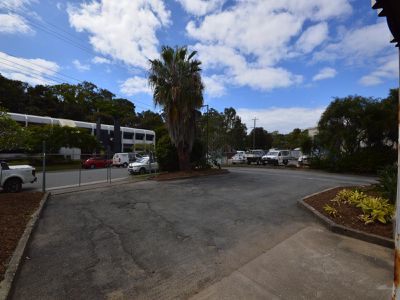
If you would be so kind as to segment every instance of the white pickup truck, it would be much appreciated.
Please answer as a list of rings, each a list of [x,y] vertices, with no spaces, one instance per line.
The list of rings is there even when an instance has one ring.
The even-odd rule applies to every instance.
[[[22,184],[35,182],[37,179],[35,172],[35,170],[32,166],[26,165],[9,166],[6,162],[2,161],[0,164],[0,187],[2,187],[5,192],[20,192],[22,188]]]

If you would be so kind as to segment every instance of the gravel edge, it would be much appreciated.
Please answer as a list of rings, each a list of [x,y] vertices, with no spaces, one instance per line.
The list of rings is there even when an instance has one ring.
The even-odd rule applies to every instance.
[[[391,239],[377,235],[364,232],[341,225],[336,223],[305,202],[306,199],[316,195],[342,186],[337,186],[332,188],[327,189],[320,192],[309,195],[303,198],[297,202],[298,205],[308,211],[317,219],[331,231],[335,233],[340,234],[347,236],[365,241],[371,243],[383,246],[389,248],[394,249],[395,244],[393,239]]]
[[[4,275],[4,279],[0,283],[0,300],[7,300],[13,287],[14,280],[18,274],[22,265],[27,246],[33,232],[41,215],[42,211],[45,206],[50,195],[47,191],[44,195],[41,201],[40,201],[38,209],[33,213],[22,235],[7,267],[6,271]]]

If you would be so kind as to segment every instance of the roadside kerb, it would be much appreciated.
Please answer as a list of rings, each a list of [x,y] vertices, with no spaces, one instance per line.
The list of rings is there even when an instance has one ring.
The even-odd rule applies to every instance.
[[[340,234],[365,241],[371,243],[394,249],[394,240],[373,234],[367,233],[338,224],[333,221],[321,213],[313,207],[305,202],[306,199],[324,192],[338,188],[342,186],[337,186],[315,193],[311,194],[303,198],[297,202],[299,206],[307,210],[331,231],[335,233]]]
[[[7,267],[6,271],[4,275],[4,279],[0,283],[0,300],[5,300],[8,298],[13,287],[14,280],[20,270],[26,251],[28,243],[41,215],[43,210],[50,195],[50,193],[48,192],[44,194],[44,195],[41,201],[40,201],[38,209],[33,213],[22,235]]]

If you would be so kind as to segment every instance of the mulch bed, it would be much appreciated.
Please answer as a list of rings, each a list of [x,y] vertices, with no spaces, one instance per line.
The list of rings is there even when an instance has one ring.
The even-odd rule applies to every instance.
[[[3,280],[6,269],[9,261],[19,241],[32,214],[36,211],[43,196],[43,193],[39,192],[8,193],[0,193],[0,281]]]
[[[229,173],[229,171],[225,169],[204,169],[202,170],[181,171],[175,172],[163,173],[159,174],[153,178],[154,180],[158,181],[162,181],[179,179],[183,179],[197,177],[213,175],[224,174]]]
[[[305,202],[336,223],[345,226],[368,233],[374,234],[388,238],[393,238],[393,223],[383,224],[379,222],[366,225],[357,217],[363,213],[360,209],[351,205],[342,203],[339,207],[337,204],[331,201],[341,189],[357,189],[364,192],[368,195],[376,197],[377,193],[370,187],[341,187],[326,191],[310,197],[304,200]],[[325,212],[323,208],[327,204],[336,208],[338,212],[338,216],[334,217]]]

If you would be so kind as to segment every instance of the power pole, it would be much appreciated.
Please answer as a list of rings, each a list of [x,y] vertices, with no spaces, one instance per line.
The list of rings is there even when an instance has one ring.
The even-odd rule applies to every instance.
[[[398,156],[397,165],[397,190],[396,203],[395,226],[395,231],[394,235],[395,245],[394,278],[393,282],[392,295],[392,300],[400,300],[400,251],[400,177],[399,179],[400,171],[400,119],[398,119],[398,127],[399,137],[397,145],[397,152]],[[399,71],[400,69],[400,21],[399,17],[400,13],[400,2],[397,0],[372,0],[371,3],[373,9],[378,9],[378,17],[385,17],[390,31],[393,37],[390,43],[394,43],[396,47],[399,47]],[[400,109],[400,77],[399,80],[399,101],[398,106]]]
[[[253,150],[255,150],[255,135],[256,125],[256,121],[259,120],[255,117],[256,118],[252,119],[254,121],[253,132]]]

